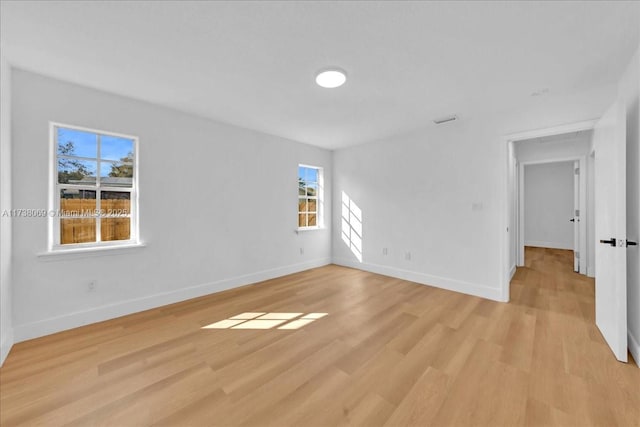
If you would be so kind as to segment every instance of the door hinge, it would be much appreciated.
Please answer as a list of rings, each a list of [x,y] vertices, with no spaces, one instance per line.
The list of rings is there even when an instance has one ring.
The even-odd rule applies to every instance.
[[[581,210],[577,209],[575,211],[575,216],[578,217],[580,216],[580,211]]]
[[[579,167],[574,169],[574,173],[575,175],[579,175],[580,173],[580,169]]]

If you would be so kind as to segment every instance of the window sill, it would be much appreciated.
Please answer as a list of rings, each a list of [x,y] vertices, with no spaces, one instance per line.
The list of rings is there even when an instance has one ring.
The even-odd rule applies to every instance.
[[[61,249],[57,249],[37,254],[38,258],[43,261],[48,261],[65,260],[97,256],[116,255],[139,250],[147,246],[143,243],[133,243],[129,244],[109,246],[100,246],[84,248]]]
[[[326,230],[326,227],[322,226],[318,226],[320,227],[312,227],[298,228],[295,230],[296,234],[299,234],[301,232],[315,231]]]

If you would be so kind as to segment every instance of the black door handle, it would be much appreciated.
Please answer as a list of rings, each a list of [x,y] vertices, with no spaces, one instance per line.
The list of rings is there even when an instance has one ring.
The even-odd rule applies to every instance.
[[[607,244],[608,244],[614,247],[616,246],[616,239],[614,238],[612,238],[608,240],[600,240],[600,243]]]
[[[568,221],[570,222],[575,222],[575,218],[573,218]]]
[[[637,242],[626,240],[626,245],[629,246],[637,246]]]

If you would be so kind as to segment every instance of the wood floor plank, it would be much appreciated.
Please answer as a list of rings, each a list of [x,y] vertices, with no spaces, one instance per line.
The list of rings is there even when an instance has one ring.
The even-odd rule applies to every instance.
[[[450,379],[444,374],[436,369],[429,367],[416,382],[406,397],[397,407],[395,411],[385,424],[387,426],[429,426],[433,425],[432,421],[444,401],[447,394],[447,385]]]
[[[518,268],[511,284],[511,303],[505,304],[352,269],[331,265],[16,344],[0,371],[0,425],[5,426],[42,425],[181,426],[470,426],[639,426],[640,414],[640,371],[635,363],[623,364],[616,361],[594,323],[594,280],[572,272],[572,251],[526,247],[525,267]],[[246,312],[271,313],[327,313],[297,329],[214,329],[206,326]]]

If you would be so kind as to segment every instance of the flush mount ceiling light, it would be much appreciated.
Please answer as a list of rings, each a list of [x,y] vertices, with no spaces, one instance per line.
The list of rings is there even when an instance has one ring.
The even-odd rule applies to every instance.
[[[343,85],[346,80],[346,74],[344,71],[337,68],[332,68],[320,71],[316,76],[315,80],[318,85],[324,88],[336,88]]]

